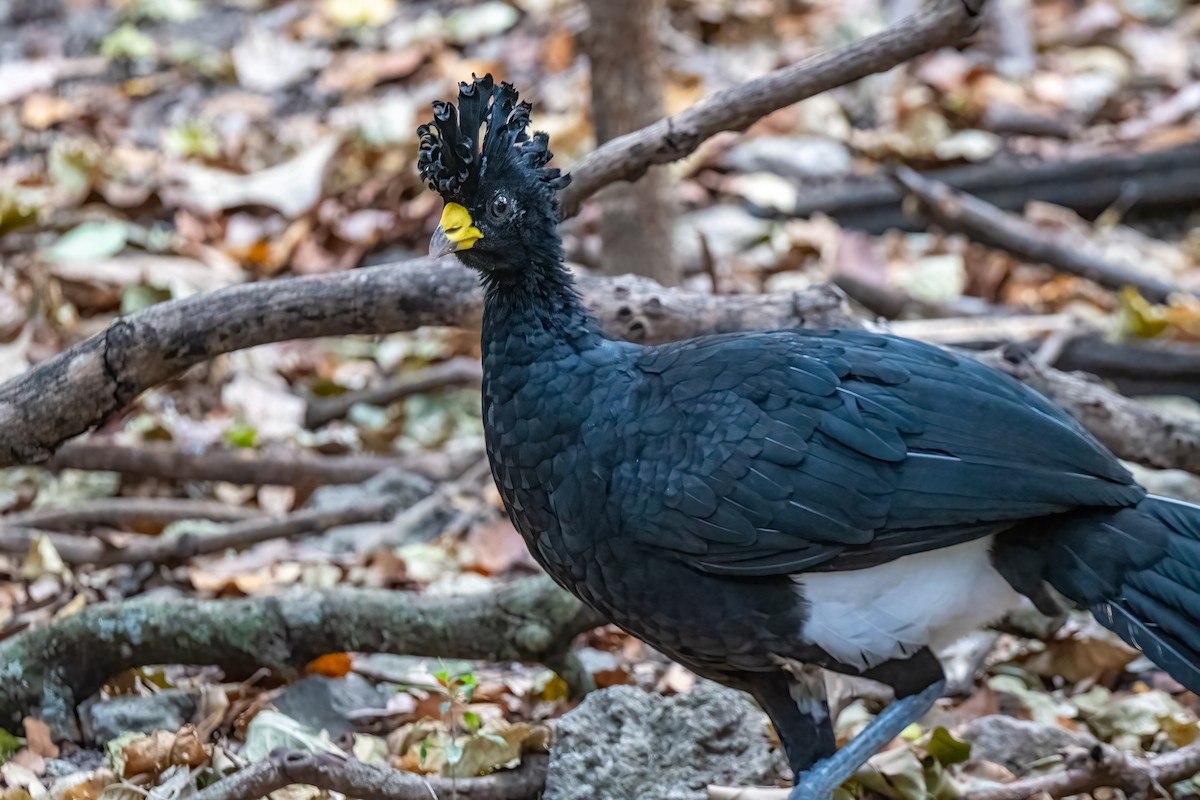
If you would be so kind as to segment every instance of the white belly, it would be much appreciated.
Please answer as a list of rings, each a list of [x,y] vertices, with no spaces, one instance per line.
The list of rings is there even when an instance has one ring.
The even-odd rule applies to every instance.
[[[993,537],[989,536],[957,545],[908,556],[879,566],[853,571],[797,575],[796,582],[810,606],[810,617],[805,626],[804,636],[840,661],[864,670],[891,659],[908,657],[927,645],[936,652],[982,625],[994,621],[1025,602],[1024,597],[1011,588],[991,564],[989,553]]]

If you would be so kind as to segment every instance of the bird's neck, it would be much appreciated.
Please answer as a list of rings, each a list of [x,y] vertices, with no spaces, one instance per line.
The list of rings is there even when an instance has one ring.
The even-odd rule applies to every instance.
[[[547,259],[547,263],[530,265],[518,273],[499,276],[485,273],[483,280],[485,295],[482,338],[485,355],[502,355],[506,361],[529,361],[549,357],[562,350],[582,351],[598,346],[605,340],[595,320],[583,305],[576,288],[574,278],[560,261]]]

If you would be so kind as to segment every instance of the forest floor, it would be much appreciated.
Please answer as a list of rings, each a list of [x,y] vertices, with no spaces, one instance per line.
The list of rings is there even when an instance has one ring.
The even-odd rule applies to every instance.
[[[571,0],[461,2],[192,0],[0,0],[0,382],[151,305],[250,281],[341,271],[422,255],[441,203],[417,178],[415,128],[460,79],[490,71],[519,86],[565,169],[592,149],[588,68],[577,41],[587,15]],[[65,450],[53,466],[0,469],[0,643],[107,602],[266,597],[288,589],[383,588],[433,597],[489,589],[538,571],[504,514],[483,463],[475,331],[429,327],[412,333],[277,343],[219,357],[154,390]],[[1182,346],[1200,339],[1200,301],[1177,296],[1164,306],[907,221],[900,201],[869,212],[821,213],[824,199],[851,196],[897,162],[928,170],[1150,153],[1200,143],[1200,5],[1164,0],[1021,0],[1029,26],[990,26],[971,49],[944,51],[767,116],[744,134],[720,134],[671,169],[680,212],[675,246],[686,287],[722,294],[784,292],[833,280],[877,313],[886,304],[895,331],[948,344],[1006,344],[1081,332],[1121,344],[1149,339]],[[300,675],[162,664],[114,674],[69,731],[34,715],[0,736],[4,798],[178,797],[279,746],[338,753],[423,774],[468,777],[515,765],[574,704],[562,677],[541,665],[453,661],[350,652],[321,655]],[[965,690],[879,758],[858,790],[889,797],[953,796],[1023,775],[1060,772],[1081,740],[1055,739],[1047,753],[968,751],[954,736],[984,716],[1006,713],[1053,730],[1083,733],[1136,754],[1165,752],[1198,740],[1200,700],[1084,616],[1054,624],[1030,616],[968,638],[948,657]],[[808,54],[882,29],[890,9],[876,0],[673,1],[663,38],[668,112]],[[1009,204],[1030,223],[1184,290],[1200,291],[1200,220],[1185,203],[1161,201],[1150,176],[1107,199]],[[582,635],[577,655],[594,682],[686,695],[697,678],[614,628]],[[344,514],[217,550],[185,544],[315,507]],[[565,224],[569,260],[584,269],[599,262],[595,208]],[[1200,501],[1196,475],[1132,467],[1157,492]],[[1200,381],[1142,400],[1172,414],[1200,420]],[[878,707],[870,698],[849,703],[838,717],[838,736],[851,737]],[[1200,793],[1199,779],[1173,786],[1176,797]],[[322,791],[292,787],[288,798],[317,797]],[[113,556],[152,543],[143,559]]]

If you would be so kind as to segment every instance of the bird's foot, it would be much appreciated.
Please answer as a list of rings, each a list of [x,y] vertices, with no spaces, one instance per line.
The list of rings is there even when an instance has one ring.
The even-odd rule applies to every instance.
[[[886,746],[911,724],[921,719],[932,707],[945,690],[945,681],[941,680],[916,694],[895,701],[885,709],[857,736],[833,756],[819,761],[809,770],[798,774],[797,781],[787,800],[831,800],[833,792],[847,780],[870,758]]]

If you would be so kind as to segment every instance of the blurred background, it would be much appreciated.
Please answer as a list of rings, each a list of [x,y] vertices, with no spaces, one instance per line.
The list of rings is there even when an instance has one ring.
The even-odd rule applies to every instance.
[[[586,0],[202,2],[198,0],[0,0],[0,381],[151,305],[243,283],[392,263],[422,255],[442,204],[416,177],[416,126],[473,71],[515,83],[566,170],[602,142],[684,109],[708,94],[881,30],[916,8],[916,0]],[[654,169],[640,184],[609,187],[564,225],[569,262],[597,274],[637,273],[698,292],[751,295],[836,283],[857,313],[903,334],[951,345],[1017,347],[1065,370],[1085,370],[1189,426],[1200,421],[1200,119],[1200,5],[1192,0],[993,0],[971,45],[946,50],[770,114],[743,133],[718,134],[681,162]],[[289,587],[377,587],[436,594],[486,589],[537,570],[503,513],[482,460],[477,331],[427,328],[411,333],[271,344],[217,358],[146,394],[92,435],[69,445],[50,466],[0,469],[0,639],[109,599],[261,597]],[[69,744],[49,745],[37,719],[1,741],[8,785],[39,796],[67,775],[101,792],[120,777],[144,788],[165,785],[164,766],[128,768],[127,749],[160,729],[174,736],[203,716],[206,753],[174,764],[215,769],[212,748],[237,753],[256,714],[279,714],[291,747],[341,744],[360,758],[432,774],[477,775],[514,762],[543,724],[575,706],[561,676],[545,668],[344,654],[310,666],[310,678],[226,674],[212,668],[148,667],[113,677]],[[862,787],[889,797],[929,797],[951,771],[956,788],[1062,766],[1061,746],[1086,733],[1138,752],[1170,749],[1196,740],[1198,700],[1087,619],[1018,621],[968,641],[960,656],[968,687],[945,717],[948,728],[983,727],[965,769],[957,749],[929,766],[927,730],[879,770],[909,778]],[[890,175],[904,165],[982,198],[999,218],[1176,291],[1169,294],[1079,277],[962,235],[914,202]],[[695,677],[614,629],[598,629],[580,641],[579,661],[599,687],[628,684],[686,696]],[[170,542],[309,508],[369,510],[349,524],[183,558]],[[978,720],[1000,712],[1062,733],[1045,752],[1026,752]],[[1153,491],[1200,500],[1200,481],[1188,471],[1133,469]],[[838,733],[850,736],[874,707],[868,697],[843,711]],[[110,554],[160,541],[140,560]]]

